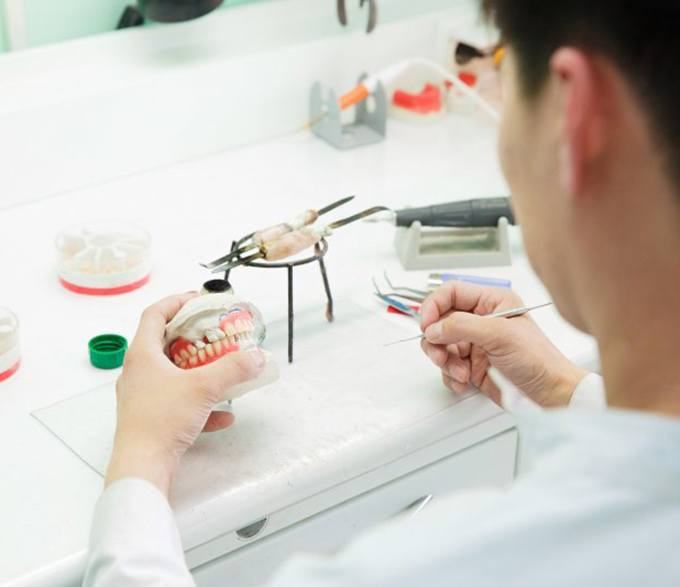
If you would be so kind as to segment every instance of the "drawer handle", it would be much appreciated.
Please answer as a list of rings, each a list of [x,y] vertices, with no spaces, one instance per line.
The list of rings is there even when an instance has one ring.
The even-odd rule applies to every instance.
[[[237,536],[242,539],[247,540],[254,538],[263,530],[269,518],[266,517],[262,519],[248,525],[236,531]]]
[[[418,515],[428,503],[432,500],[433,496],[432,494],[428,494],[418,499],[406,507],[400,514],[405,515],[410,519]]]

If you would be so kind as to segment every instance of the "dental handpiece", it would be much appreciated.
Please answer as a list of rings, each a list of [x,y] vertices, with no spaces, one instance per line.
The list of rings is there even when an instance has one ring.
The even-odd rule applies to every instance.
[[[409,208],[393,211],[391,217],[381,219],[393,221],[398,227],[409,227],[415,222],[420,222],[421,226],[436,227],[493,227],[497,226],[499,219],[505,217],[511,225],[515,223],[515,218],[510,203],[510,197],[497,197],[495,198],[480,198],[416,208]]]

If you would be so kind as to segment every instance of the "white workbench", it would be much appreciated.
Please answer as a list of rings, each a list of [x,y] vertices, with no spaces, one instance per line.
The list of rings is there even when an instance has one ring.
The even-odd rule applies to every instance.
[[[391,123],[389,140],[381,144],[342,154],[306,135],[297,135],[3,211],[0,256],[3,268],[2,301],[20,316],[24,363],[16,375],[0,385],[0,426],[2,430],[0,508],[3,525],[0,570],[0,583],[28,575],[23,584],[72,584],[81,569],[92,510],[101,488],[101,478],[29,416],[31,412],[115,379],[115,373],[93,370],[87,362],[86,341],[97,332],[114,331],[131,337],[141,308],[164,295],[197,287],[207,275],[196,263],[221,253],[221,245],[232,237],[311,205],[322,205],[344,194],[357,193],[356,209],[378,203],[395,206],[501,193],[505,190],[494,162],[493,130],[482,121],[450,118],[442,125],[423,127]],[[155,265],[151,284],[136,292],[119,297],[93,298],[74,295],[61,288],[55,279],[52,238],[58,227],[85,219],[110,215],[132,219],[147,227],[154,236]],[[205,543],[220,535],[215,518],[224,532],[258,519],[254,512],[270,503],[281,509],[356,476],[387,464],[371,451],[361,457],[361,445],[334,454],[335,464],[324,463],[321,477],[312,461],[304,468],[312,483],[301,479],[290,489],[273,471],[259,480],[242,480],[223,475],[221,490],[202,491],[200,478],[193,481],[192,489],[177,497],[181,526],[190,530],[190,547]],[[480,396],[454,404],[439,387],[433,372],[423,369],[423,386],[430,391],[425,401],[442,403],[443,415],[426,426],[414,426],[387,437],[380,446],[387,460],[395,461],[451,437],[453,431],[462,432],[456,451],[511,428],[513,422]],[[359,224],[333,235],[327,264],[336,301],[352,296],[370,301],[370,278],[385,269],[416,286],[425,274],[403,274],[393,254],[391,226]],[[262,271],[233,275],[239,293],[256,301],[270,320],[285,316],[284,280],[281,275],[273,292]],[[592,345],[549,310],[535,315],[558,345],[572,357],[592,358]],[[480,272],[512,278],[517,289],[531,302],[543,300],[546,296],[522,257],[516,257],[514,267]],[[301,271],[296,284],[296,307],[323,310],[323,299],[317,271]],[[318,429],[333,428],[333,413],[318,413]],[[362,439],[366,450],[376,439],[367,434]],[[314,412],[313,400],[298,408]],[[374,418],[381,419],[379,406],[373,406]],[[406,420],[412,404],[402,404]],[[356,386],[362,387],[362,375],[356,374]],[[422,459],[442,458],[435,453]]]
[[[0,79],[8,80],[0,104],[0,152],[4,166],[0,199],[0,301],[20,316],[23,362],[19,373],[0,384],[0,585],[77,585],[82,572],[90,520],[103,478],[30,414],[114,381],[117,373],[96,370],[88,364],[86,341],[95,334],[113,331],[131,338],[142,308],[167,294],[198,288],[208,275],[196,263],[219,256],[230,239],[349,194],[358,195],[346,213],[379,204],[397,207],[508,193],[495,160],[495,128],[483,118],[448,118],[437,125],[411,126],[390,120],[386,142],[342,154],[303,132],[208,156],[204,153],[294,128],[304,116],[304,94],[314,78],[345,86],[355,77],[360,56],[372,70],[407,55],[431,55],[427,47],[440,24],[436,18],[380,27],[369,40],[359,33],[263,53],[237,61],[230,52],[198,44],[205,37],[199,25],[183,27],[184,38],[165,31],[135,32],[95,42],[101,55],[87,42],[0,59]],[[356,301],[372,315],[386,316],[372,297],[370,279],[387,269],[395,279],[422,288],[426,272],[403,273],[393,252],[393,227],[361,223],[340,230],[329,240],[328,269],[339,319],[332,327],[323,323],[324,297],[317,268],[296,270],[295,303],[301,321],[318,315],[318,325],[298,329],[298,362],[290,369],[284,364],[285,348],[275,347],[286,388],[255,391],[236,405],[237,426],[201,443],[178,478],[173,500],[189,562],[201,585],[221,584],[220,573],[227,567],[235,585],[249,585],[264,578],[286,553],[311,546],[328,553],[358,530],[387,517],[422,495],[475,485],[504,483],[512,478],[515,439],[512,418],[478,395],[456,402],[440,385],[436,371],[420,356],[417,344],[395,349],[394,373],[401,381],[393,390],[381,388],[381,373],[365,366],[374,349],[353,341],[344,312]],[[112,298],[83,297],[66,291],[56,281],[53,239],[59,228],[84,220],[111,217],[133,220],[152,232],[155,262],[151,282],[136,292]],[[345,366],[354,356],[363,369],[341,375],[352,383],[345,398],[326,393],[327,384],[305,381],[305,362],[316,351],[305,344],[318,328],[336,328]],[[245,269],[233,273],[238,293],[256,302],[270,323],[282,320],[286,312],[284,275]],[[595,356],[592,341],[569,327],[551,308],[534,315],[556,344],[573,359],[591,364]],[[529,304],[548,298],[523,256],[514,230],[514,266],[473,272],[510,278]],[[272,106],[262,88],[249,87],[244,98],[219,81],[252,74],[257,65],[271,73],[250,78],[275,83],[280,110],[251,128],[251,122]],[[266,517],[267,523],[254,541],[241,539],[234,531]],[[180,55],[183,49],[188,60],[173,67],[158,55]],[[280,1],[281,15],[302,13],[283,8],[306,0]],[[226,444],[238,457],[227,461],[217,457]],[[192,50],[171,45],[189,36]],[[153,110],[162,87],[165,110]],[[392,318],[409,334],[407,318]],[[232,40],[217,27],[215,37]],[[329,366],[329,382],[340,378]],[[53,76],[52,63],[62,66]]]

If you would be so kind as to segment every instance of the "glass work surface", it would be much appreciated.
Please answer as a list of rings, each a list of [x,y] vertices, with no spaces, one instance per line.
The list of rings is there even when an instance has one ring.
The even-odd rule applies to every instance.
[[[380,306],[364,307],[348,300],[336,301],[336,321],[328,324],[322,307],[295,316],[295,363],[287,365],[286,319],[270,324],[264,346],[279,364],[281,372],[280,380],[234,401],[235,425],[224,431],[203,435],[186,456],[177,478],[176,493],[218,491],[224,493],[274,476],[288,479],[342,463],[343,467],[377,458],[389,459],[392,448],[403,453],[409,429],[427,422],[459,401],[443,388],[438,372],[423,355],[417,341],[388,347],[383,344],[419,332],[415,322],[390,316]],[[33,415],[90,467],[103,475],[110,455],[115,424],[115,386],[111,383],[37,411]],[[436,433],[447,435],[497,413],[497,409],[483,403],[462,410],[454,425],[449,417],[446,430]],[[434,441],[420,433],[422,443]]]

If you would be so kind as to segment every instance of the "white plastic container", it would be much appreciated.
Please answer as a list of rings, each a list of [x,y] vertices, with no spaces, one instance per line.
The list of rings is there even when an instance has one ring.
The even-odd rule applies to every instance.
[[[132,291],[144,285],[149,279],[151,268],[151,237],[147,231],[131,223],[120,221],[94,221],[68,228],[60,233],[56,239],[57,258],[58,264],[57,268],[60,281],[66,288],[77,293],[93,295],[114,295]]]
[[[0,307],[0,382],[5,380],[15,373],[19,367],[20,363],[19,334],[19,328],[18,321],[14,313],[5,307]]]

